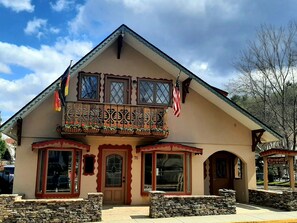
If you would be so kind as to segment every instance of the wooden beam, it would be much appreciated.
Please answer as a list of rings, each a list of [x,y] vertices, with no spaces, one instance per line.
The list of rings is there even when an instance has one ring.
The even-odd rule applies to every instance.
[[[267,157],[263,157],[264,165],[263,169],[264,181],[264,190],[268,190],[268,166]]]
[[[182,82],[182,103],[185,103],[186,96],[189,92],[189,88],[192,78],[188,78]]]
[[[117,42],[118,46],[117,47],[117,59],[120,59],[121,51],[123,43],[123,36],[121,35],[119,35]]]
[[[258,143],[261,143],[261,138],[263,134],[266,131],[262,129],[257,129],[259,130],[252,130],[252,151],[255,151],[256,147]]]
[[[294,156],[288,156],[289,168],[290,185],[290,186],[292,190],[293,192],[295,187],[295,182],[294,167]]]
[[[22,120],[23,122],[22,118],[19,118],[17,121],[17,145],[19,146],[21,145],[22,131]]]

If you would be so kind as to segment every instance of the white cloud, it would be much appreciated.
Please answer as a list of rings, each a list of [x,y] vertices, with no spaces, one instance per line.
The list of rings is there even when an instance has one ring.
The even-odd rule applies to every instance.
[[[71,7],[74,3],[74,1],[72,0],[57,0],[56,3],[54,3],[50,2],[51,8],[55,11],[60,12]]]
[[[29,35],[37,34],[38,37],[42,36],[43,34],[42,30],[41,32],[40,30],[45,28],[47,24],[47,20],[43,19],[35,18],[34,19],[28,22],[26,28],[24,30],[25,33]]]
[[[11,8],[13,11],[18,12],[22,11],[33,12],[34,10],[34,5],[31,4],[31,0],[0,0],[0,4],[7,8]]]
[[[0,62],[0,73],[9,74],[11,73],[11,70],[9,66],[5,64]]]
[[[57,28],[53,27],[48,27],[47,21],[46,19],[34,18],[33,20],[29,21],[28,22],[26,27],[24,30],[25,34],[30,35],[35,35],[39,38],[49,33],[57,34],[61,31]]]
[[[9,80],[4,78],[0,78],[0,107],[5,117],[8,113],[12,114],[18,110],[60,76],[69,64],[70,59],[75,61],[79,59],[88,52],[89,52],[93,45],[89,42],[83,42],[66,39],[61,39],[53,46],[44,45],[37,49],[26,46],[19,46],[3,42],[0,42],[0,60],[4,66],[9,68],[10,65],[16,65],[28,71],[23,77],[19,77],[14,80]],[[71,48],[77,48],[78,44],[80,50],[74,50]]]

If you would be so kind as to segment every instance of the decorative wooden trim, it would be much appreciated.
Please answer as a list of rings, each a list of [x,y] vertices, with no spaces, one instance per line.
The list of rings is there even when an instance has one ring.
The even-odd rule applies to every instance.
[[[86,176],[89,176],[94,175],[95,167],[95,155],[91,154],[87,154],[83,155],[83,172],[82,174]],[[85,170],[86,164],[86,159],[88,158],[92,158],[93,160],[93,168],[92,172],[89,173],[88,171],[87,174]]]
[[[192,78],[188,78],[182,82],[182,103],[186,103],[185,102],[186,97],[189,92],[189,88]]]
[[[267,150],[259,153],[261,157],[265,157],[275,155],[280,155],[293,156],[297,156],[297,151],[289,150],[282,149],[272,148],[274,149]]]
[[[261,138],[263,134],[266,131],[263,129],[260,129],[256,130],[252,130],[252,151],[254,152],[258,143],[261,143]]]
[[[74,148],[78,149],[85,150],[88,152],[90,151],[90,145],[83,144],[83,143],[71,140],[65,139],[58,139],[54,140],[50,140],[38,142],[34,142],[32,145],[32,150],[37,149],[49,148],[49,147],[57,149]]]
[[[176,143],[159,143],[161,144],[156,144],[144,146],[137,146],[136,152],[138,153],[141,152],[158,151],[157,150],[162,151],[179,152],[177,151],[190,152],[196,154],[194,155],[200,154],[198,155],[202,155],[203,151],[203,149],[190,146],[188,146]]]
[[[121,51],[123,44],[123,36],[121,35],[119,35],[117,41],[117,59],[120,59]]]
[[[103,175],[102,171],[103,157],[103,150],[115,150],[126,151],[127,153],[127,164],[126,175],[127,173],[126,180],[126,197],[125,204],[130,205],[132,201],[132,153],[132,149],[131,145],[119,145],[103,144],[98,147],[99,152],[98,155],[98,165],[97,184],[97,192],[102,192],[102,179]]]
[[[17,145],[19,146],[21,145],[22,131],[22,124],[23,120],[22,118],[18,118],[17,121]]]

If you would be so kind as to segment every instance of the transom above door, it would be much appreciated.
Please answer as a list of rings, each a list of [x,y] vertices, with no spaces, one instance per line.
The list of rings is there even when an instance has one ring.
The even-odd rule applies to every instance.
[[[130,104],[130,98],[131,92],[130,94],[131,89],[130,84],[131,81],[129,77],[120,77],[111,75],[107,75],[105,81],[105,101],[106,103],[117,104]]]

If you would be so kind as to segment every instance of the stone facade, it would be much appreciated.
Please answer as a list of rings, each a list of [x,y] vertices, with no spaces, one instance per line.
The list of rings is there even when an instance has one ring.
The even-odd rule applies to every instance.
[[[235,191],[231,190],[220,189],[219,192],[220,196],[205,196],[207,195],[195,196],[191,195],[187,196],[180,196],[165,195],[165,192],[159,191],[154,191],[150,192],[150,205],[149,214],[151,218],[163,218],[181,216],[194,216],[213,215],[236,214],[236,204]]]
[[[250,188],[249,193],[249,201],[250,203],[259,205],[264,206],[272,207],[278,209],[290,211],[297,211],[297,192],[289,191],[285,191],[279,192],[275,191],[259,190],[251,190]]]
[[[19,222],[23,223],[46,222],[53,222],[58,223],[67,222],[96,222],[101,221],[102,217],[102,201],[103,197],[102,193],[89,193],[87,199],[24,199],[20,196],[15,194],[9,195],[0,195],[0,222],[6,223]]]

